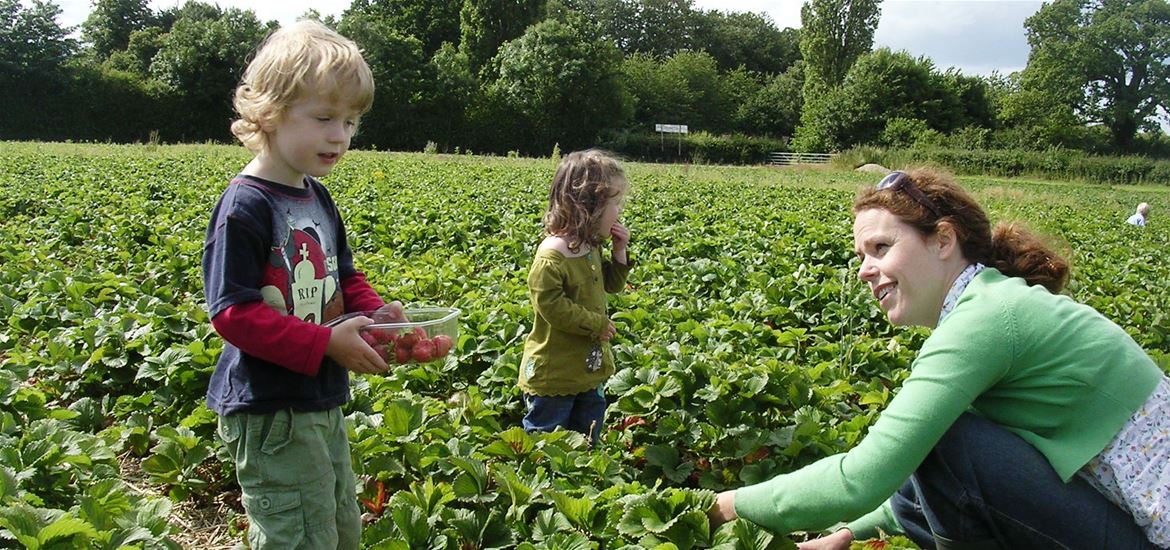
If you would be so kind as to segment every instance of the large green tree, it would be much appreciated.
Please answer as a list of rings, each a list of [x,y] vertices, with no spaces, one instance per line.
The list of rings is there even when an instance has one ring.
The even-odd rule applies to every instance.
[[[358,145],[389,149],[420,149],[427,139],[428,123],[423,113],[430,98],[429,83],[434,81],[421,40],[414,36],[400,34],[389,19],[349,11],[343,17],[337,31],[352,39],[360,46],[373,74],[376,87],[376,99],[371,111],[363,118],[360,133],[355,139]]]
[[[634,104],[633,121],[640,130],[651,130],[656,123],[686,124],[692,132],[702,130],[717,132],[727,130],[731,123],[735,105],[730,95],[739,90],[743,90],[746,86],[729,81],[742,79],[742,72],[736,77],[720,75],[715,60],[705,52],[681,51],[662,61],[649,54],[636,54],[625,59],[621,66],[623,85],[632,97]],[[755,87],[740,95],[754,95]]]
[[[425,55],[431,55],[439,49],[444,42],[458,45],[460,37],[460,11],[464,3],[464,0],[354,0],[344,15],[363,15],[380,18],[397,33],[404,36],[413,36],[421,41]]]
[[[825,115],[832,121],[826,126],[837,129],[839,133],[833,136],[836,145],[842,148],[865,143],[875,143],[887,121],[898,118],[924,121],[928,126],[937,130],[950,129],[939,127],[956,117],[945,113],[958,110],[958,98],[942,86],[931,61],[924,57],[915,58],[904,51],[893,52],[887,48],[881,48],[860,58],[848,72],[844,81],[832,96],[831,107]]]
[[[1170,5],[1164,0],[1053,0],[1024,22],[1031,48],[1028,64],[1021,79],[1021,90],[1031,98],[1030,106],[1042,109],[1043,117],[1061,116],[1061,111],[1068,109],[1082,122],[1102,124],[1110,130],[1116,149],[1125,153],[1133,150],[1135,134],[1141,129],[1155,129],[1159,115],[1165,119],[1170,99]]]
[[[803,102],[800,123],[793,141],[794,150],[808,152],[824,152],[839,146],[839,140],[832,137],[840,133],[827,118],[833,116],[829,101],[849,70],[861,55],[870,51],[880,14],[880,0],[810,0],[801,7],[802,27],[800,37],[800,49],[804,66]]]
[[[762,135],[778,138],[791,138],[799,121],[803,99],[802,91],[804,75],[803,62],[798,62],[783,73],[772,76],[756,93],[739,106],[736,113],[736,123],[739,130],[749,134]]]
[[[473,70],[478,71],[497,54],[502,44],[522,35],[529,26],[545,17],[546,0],[465,0],[460,12],[460,49],[467,57]]]
[[[938,72],[930,60],[924,57],[915,58],[904,51],[894,52],[885,47],[859,57],[849,71],[841,85],[831,90],[823,99],[823,111],[813,124],[802,128],[807,138],[814,138],[826,150],[837,150],[861,144],[879,144],[882,132],[891,120],[916,121],[915,127],[944,134],[965,126],[982,126],[990,124],[991,106],[986,85],[981,79],[964,77],[954,71]]]
[[[585,33],[579,21],[571,18],[567,21],[549,19],[531,27],[521,37],[504,44],[493,63],[499,74],[489,87],[489,95],[509,111],[517,114],[523,119],[508,126],[514,131],[527,130],[526,135],[500,136],[520,148],[530,152],[546,153],[557,143],[567,150],[595,145],[601,129],[618,127],[628,115],[627,100],[619,81],[621,53],[613,44]]]
[[[1039,86],[1033,85],[1025,88],[1022,83],[1024,70],[1006,76],[994,74],[987,79],[989,94],[996,117],[997,132],[993,135],[996,146],[1005,148],[1044,149],[1054,146],[1074,148],[1082,147],[1082,137],[1085,128],[1074,112],[1071,101],[1063,100],[1059,95],[1046,92]]]
[[[715,59],[721,70],[726,71],[742,66],[749,71],[764,74],[780,74],[800,59],[799,40],[799,30],[791,28],[779,30],[770,19],[763,15],[745,12],[725,12],[717,11],[699,12],[696,18],[698,24],[692,49],[706,51]]]
[[[474,104],[482,95],[482,89],[471,70],[469,60],[452,43],[444,43],[429,61],[430,70],[434,77],[430,100],[430,105],[436,116],[431,119],[428,129],[432,134],[427,138],[446,150],[458,145],[466,146],[471,142],[467,132],[467,113],[470,105]]]
[[[694,123],[688,119],[694,103],[694,94],[689,90],[685,77],[678,71],[665,71],[662,62],[650,54],[632,54],[624,58],[621,67],[623,85],[632,98],[634,127],[644,131],[652,130],[655,123]]]
[[[83,40],[90,44],[91,50],[99,59],[104,59],[116,52],[126,50],[130,43],[132,34],[149,26],[153,23],[154,16],[148,5],[147,0],[94,0],[93,8],[86,20],[81,24]]]
[[[161,38],[162,44],[150,67],[150,76],[171,92],[176,102],[174,114],[184,132],[178,138],[185,140],[230,139],[229,124],[232,117],[231,97],[251,53],[261,41],[275,26],[274,22],[262,25],[251,10],[225,9],[191,1],[185,5],[168,33]]]
[[[637,53],[647,54],[659,58],[666,58],[681,50],[702,49],[694,44],[699,25],[698,14],[693,5],[693,0],[566,0],[565,5],[589,17],[602,37],[611,41],[626,55]]]
[[[69,31],[55,22],[61,11],[57,4],[35,0],[25,7],[20,0],[0,0],[0,105],[4,105],[0,120],[0,139],[56,138],[72,122],[71,117],[62,107],[71,104],[67,65],[76,50],[76,42],[68,37]]]
[[[55,3],[38,0],[33,0],[28,7],[22,7],[21,0],[0,0],[0,74],[12,78],[19,76],[31,77],[55,71],[76,51],[76,42],[68,37],[70,29],[63,28],[55,21],[62,11]],[[14,79],[9,85],[19,85]]]
[[[112,69],[123,71],[143,77],[149,74],[150,66],[155,56],[162,47],[166,32],[161,27],[151,26],[133,32],[125,49],[111,53],[104,64]]]
[[[880,0],[810,0],[801,7],[802,27],[800,37],[800,51],[805,64],[806,82],[812,78],[830,86],[838,85],[858,57],[871,50],[873,42],[873,36],[880,17]]]

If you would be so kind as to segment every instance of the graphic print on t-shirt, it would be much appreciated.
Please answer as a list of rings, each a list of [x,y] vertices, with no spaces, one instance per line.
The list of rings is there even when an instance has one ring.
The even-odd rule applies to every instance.
[[[307,322],[322,323],[341,314],[344,307],[338,289],[336,254],[327,254],[312,221],[303,224],[304,229],[293,229],[293,221],[289,220],[287,232],[275,239],[264,270],[261,292],[264,302],[283,314],[292,314]]]

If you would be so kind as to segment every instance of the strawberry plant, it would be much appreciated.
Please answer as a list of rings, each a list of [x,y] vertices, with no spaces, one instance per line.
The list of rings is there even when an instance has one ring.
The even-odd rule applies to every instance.
[[[326,181],[341,211],[356,264],[380,295],[414,306],[443,305],[462,309],[457,339],[427,335],[428,346],[373,340],[394,364],[381,376],[354,376],[346,417],[365,524],[362,541],[370,548],[614,548],[644,546],[743,549],[792,548],[790,539],[740,521],[709,532],[700,515],[711,493],[763,480],[855,446],[897,390],[927,332],[892,328],[856,274],[848,207],[857,187],[874,183],[865,174],[744,167],[628,165],[632,191],[623,213],[635,266],[623,291],[610,297],[617,371],[604,388],[610,403],[605,429],[596,447],[574,432],[527,434],[518,426],[525,412],[515,380],[533,315],[525,277],[538,242],[552,168],[546,160],[351,152]],[[227,179],[250,158],[241,147],[154,147],[5,143],[0,159],[0,309],[0,546],[166,547],[174,529],[166,523],[171,498],[143,498],[118,481],[120,460],[142,460],[152,491],[197,504],[232,490],[232,466],[214,433],[215,417],[201,402],[222,345],[204,311],[199,260],[208,215]],[[1170,279],[1170,224],[1153,223],[1140,230],[1121,223],[1132,205],[1157,191],[963,178],[994,219],[1024,219],[1068,246],[1074,268],[1067,293],[1122,325],[1164,369],[1170,369],[1170,296],[1159,282]],[[888,549],[913,546],[895,537],[880,540]]]
[[[188,428],[164,426],[156,431],[157,444],[151,449],[151,456],[142,462],[142,467],[149,475],[153,482],[166,487],[167,493],[173,500],[179,501],[203,494],[209,483],[201,469],[204,463],[213,453],[212,448],[208,441],[196,435]]]

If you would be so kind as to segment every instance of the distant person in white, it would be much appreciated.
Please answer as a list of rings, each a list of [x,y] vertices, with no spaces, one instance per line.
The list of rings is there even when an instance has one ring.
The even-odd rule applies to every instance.
[[[1134,214],[1127,219],[1128,224],[1145,227],[1146,223],[1146,217],[1149,211],[1149,206],[1147,202],[1143,202],[1138,205]]]

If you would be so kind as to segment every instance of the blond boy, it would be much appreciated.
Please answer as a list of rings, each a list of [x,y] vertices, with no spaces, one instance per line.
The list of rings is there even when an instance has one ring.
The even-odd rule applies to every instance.
[[[361,527],[342,407],[349,399],[348,372],[375,373],[388,368],[382,358],[360,338],[359,329],[372,321],[360,315],[330,327],[324,324],[348,312],[377,310],[388,317],[401,317],[401,303],[385,304],[354,265],[341,217],[328,191],[316,178],[326,176],[346,152],[361,116],[372,104],[374,88],[371,72],[354,43],[316,21],[303,21],[276,31],[261,45],[235,92],[234,107],[239,116],[230,129],[255,156],[226,188],[211,215],[202,260],[205,293],[212,324],[226,342],[208,387],[207,404],[219,417],[218,431],[234,461],[249,523],[248,538],[251,548],[359,548]]]

